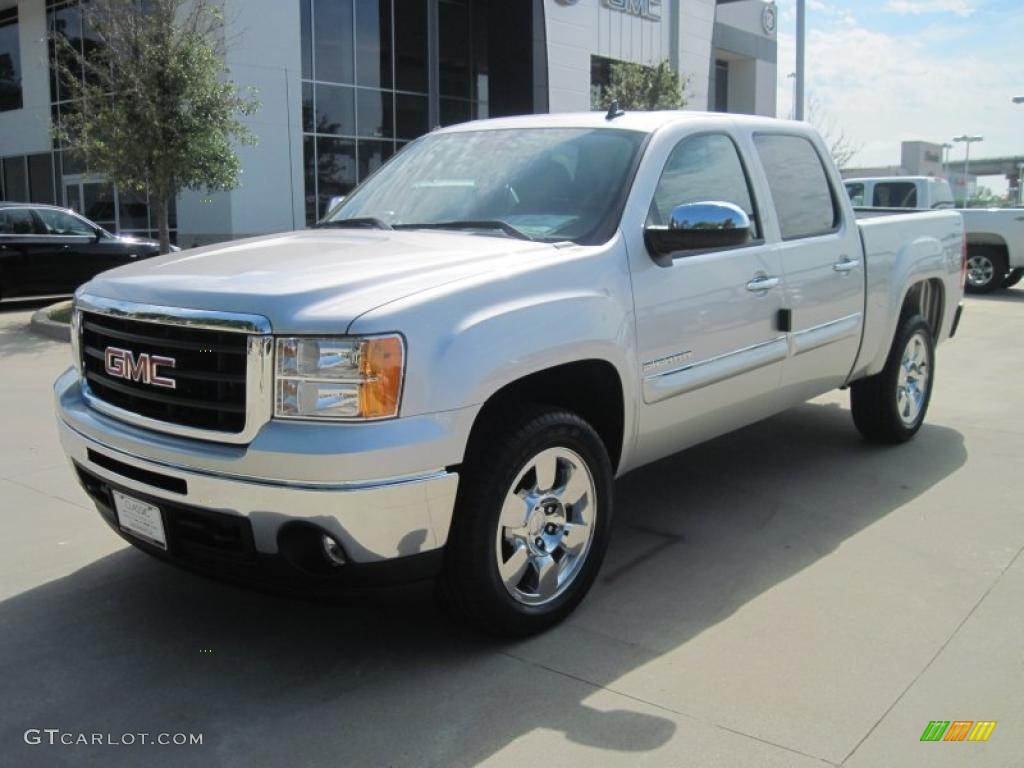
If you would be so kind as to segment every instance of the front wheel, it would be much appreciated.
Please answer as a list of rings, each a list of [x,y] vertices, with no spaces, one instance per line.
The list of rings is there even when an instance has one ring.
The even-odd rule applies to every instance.
[[[474,442],[473,453],[465,462],[439,587],[442,601],[459,617],[485,630],[506,635],[521,636],[539,632],[562,620],[578,605],[588,591],[600,567],[608,543],[612,510],[612,469],[605,446],[593,428],[579,416],[561,409],[539,408],[521,412],[488,430],[485,438]]]
[[[930,325],[921,315],[913,315],[902,318],[884,368],[880,373],[853,383],[850,388],[852,414],[856,427],[868,441],[896,444],[910,440],[922,426],[929,404],[934,380],[934,342]]]
[[[1010,288],[1018,284],[1024,276],[1024,268],[1015,268],[1009,272],[1004,281],[1003,288]]]

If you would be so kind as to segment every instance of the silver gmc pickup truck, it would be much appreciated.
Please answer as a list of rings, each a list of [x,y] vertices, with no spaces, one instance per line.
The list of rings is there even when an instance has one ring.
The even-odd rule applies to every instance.
[[[725,115],[613,112],[496,119],[436,131],[407,146],[312,229],[189,250],[104,273],[78,290],[73,318],[73,365],[55,384],[60,438],[78,477],[106,521],[132,544],[167,561],[234,579],[309,592],[361,584],[436,576],[440,596],[454,613],[496,633],[525,634],[546,628],[573,611],[592,584],[608,545],[616,476],[834,389],[850,387],[854,424],[867,440],[906,442],[921,428],[935,381],[935,347],[957,330],[964,279],[963,224],[956,212],[920,212],[858,222],[822,139],[806,124]]]

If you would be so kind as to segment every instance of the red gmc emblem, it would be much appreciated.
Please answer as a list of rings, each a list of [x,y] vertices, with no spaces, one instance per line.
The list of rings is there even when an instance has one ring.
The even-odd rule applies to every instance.
[[[116,378],[143,383],[149,385],[172,389],[176,389],[176,380],[159,375],[160,368],[174,368],[177,361],[173,358],[143,353],[136,356],[132,351],[113,347],[106,347],[104,355],[105,370],[108,375]]]

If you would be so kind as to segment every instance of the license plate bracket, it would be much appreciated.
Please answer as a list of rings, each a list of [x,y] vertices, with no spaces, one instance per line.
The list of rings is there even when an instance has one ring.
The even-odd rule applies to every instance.
[[[120,529],[137,538],[159,548],[166,550],[167,546],[166,534],[161,510],[157,506],[112,489],[113,499]]]

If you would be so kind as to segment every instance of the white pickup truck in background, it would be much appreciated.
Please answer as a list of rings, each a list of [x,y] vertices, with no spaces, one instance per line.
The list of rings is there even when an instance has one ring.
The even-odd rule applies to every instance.
[[[296,583],[311,591],[357,581],[437,576],[441,596],[456,614],[492,631],[521,635],[542,630],[573,611],[595,579],[611,535],[614,477],[832,390],[849,387],[854,425],[871,442],[910,441],[923,423],[935,381],[935,346],[956,333],[963,289],[963,222],[954,211],[935,211],[857,221],[824,141],[805,123],[687,112],[631,113],[612,112],[494,119],[436,130],[410,144],[362,184],[316,228],[186,251],[105,273],[78,290],[73,318],[74,365],[55,384],[60,438],[80,481],[112,528],[139,548],[176,564],[246,580]]]
[[[967,235],[968,257],[967,291],[971,293],[987,293],[1016,285],[1024,276],[1024,208],[1001,209],[993,208],[956,208],[963,217]],[[933,210],[954,208],[954,198],[947,180],[923,176],[911,177],[896,176],[848,179],[844,182],[847,193],[861,219],[909,209]]]

